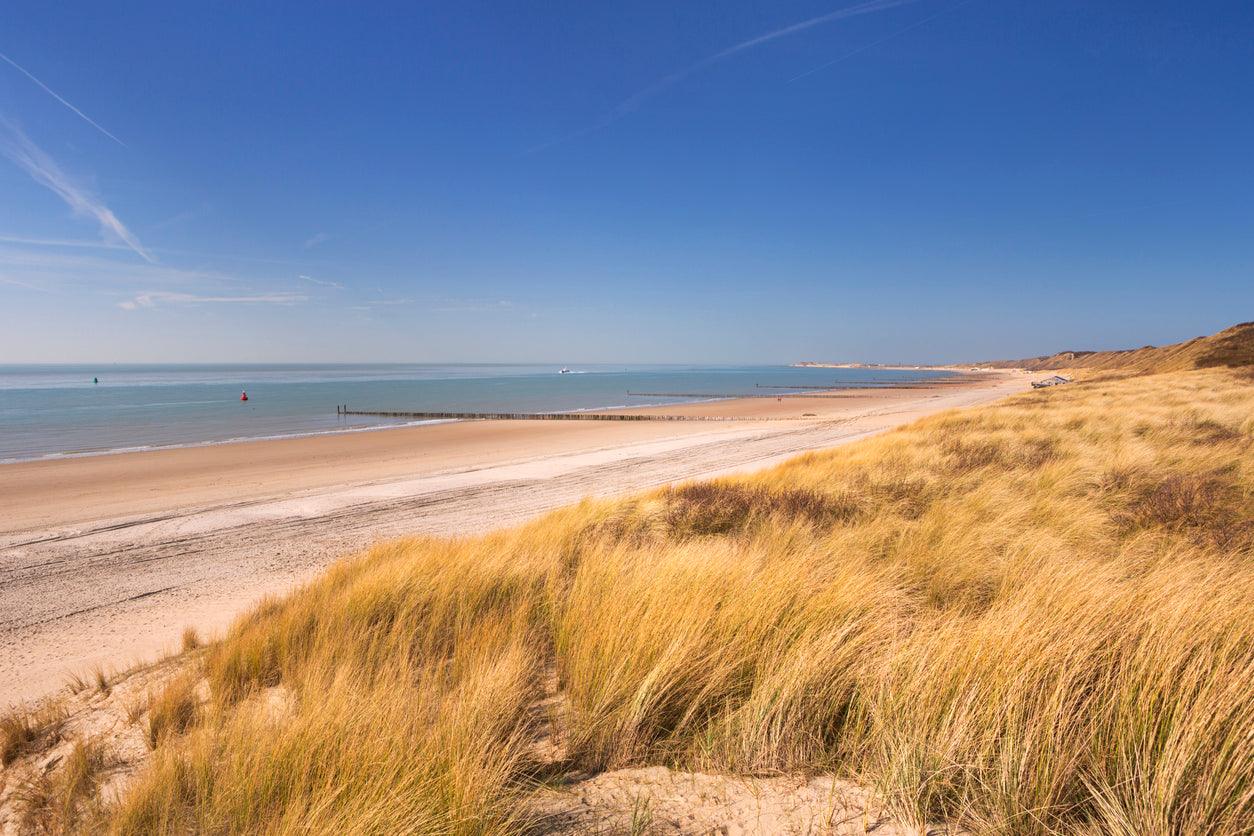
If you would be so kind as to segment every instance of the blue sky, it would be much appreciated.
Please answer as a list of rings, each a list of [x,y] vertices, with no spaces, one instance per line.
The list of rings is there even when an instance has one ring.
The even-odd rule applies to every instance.
[[[796,2],[463,2],[409,4],[4,4],[0,32],[0,361],[625,361],[960,360],[1178,341],[1254,316],[1254,3],[1139,0],[840,0]]]

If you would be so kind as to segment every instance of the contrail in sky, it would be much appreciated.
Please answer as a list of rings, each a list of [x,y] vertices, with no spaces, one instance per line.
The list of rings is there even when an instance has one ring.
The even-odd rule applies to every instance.
[[[156,259],[114,213],[99,199],[76,183],[62,171],[55,161],[36,145],[17,127],[0,118],[0,152],[29,174],[31,178],[60,197],[75,214],[92,218],[96,221],[104,234],[120,241],[148,262],[155,263]]]
[[[344,285],[338,282],[316,278],[299,273],[298,278],[307,282],[317,285],[341,290],[344,289]]]
[[[970,4],[973,0],[963,0],[958,3],[919,20],[886,36],[851,50],[833,59],[789,79],[789,82],[794,82],[827,68],[843,62],[860,53],[894,39],[957,9]]]
[[[532,154],[599,130],[629,114],[645,101],[695,73],[734,55],[781,38],[801,32],[817,26],[856,16],[864,15],[918,2],[920,0],[871,0],[808,19],[746,40],[707,57],[683,69],[664,77],[626,99],[597,122],[574,132],[531,148],[525,153]]]
[[[290,305],[307,301],[308,297],[303,294],[287,292],[268,293],[247,295],[206,295],[180,292],[158,291],[149,291],[137,294],[134,298],[117,303],[117,307],[127,310],[136,310],[140,308],[154,308],[162,304],[198,305],[203,304],[267,304]]]
[[[24,75],[59,102],[104,135],[123,147],[127,147],[123,142],[45,84],[38,78],[0,51],[0,59],[9,64]]]

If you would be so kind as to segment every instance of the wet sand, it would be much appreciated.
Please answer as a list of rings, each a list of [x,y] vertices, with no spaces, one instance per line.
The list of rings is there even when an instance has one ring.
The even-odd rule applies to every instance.
[[[0,465],[0,704],[40,696],[60,686],[67,673],[99,665],[115,670],[172,648],[185,624],[212,634],[264,595],[280,593],[312,576],[338,557],[381,539],[412,533],[465,534],[511,524],[583,497],[620,494],[672,482],[764,467],[804,451],[835,446],[943,409],[978,404],[1027,388],[1026,379],[1010,373],[955,386],[834,392],[841,397],[761,398],[710,402],[634,411],[750,419],[725,422],[612,422],[472,421],[356,433]]]

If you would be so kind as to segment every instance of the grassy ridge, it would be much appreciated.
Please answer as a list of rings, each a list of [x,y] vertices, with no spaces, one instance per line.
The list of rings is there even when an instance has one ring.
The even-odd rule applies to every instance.
[[[1047,356],[1016,360],[994,362],[988,365],[1005,368],[1023,368],[1031,370],[1063,369],[1114,370],[1152,374],[1215,367],[1248,367],[1254,365],[1254,322],[1244,322],[1214,334],[1160,347],[1148,346],[1136,349],[1108,351],[1066,351]]]
[[[804,456],[762,474],[566,508],[520,528],[468,540],[414,539],[382,546],[337,566],[319,581],[242,619],[205,658],[210,701],[194,714],[179,713],[186,695],[176,691],[151,766],[110,815],[115,831],[504,833],[524,828],[525,796],[546,767],[534,745],[545,697],[558,690],[568,703],[568,757],[589,769],[655,763],[739,772],[836,770],[875,785],[898,815],[909,821],[945,819],[999,832],[1236,833],[1254,828],[1254,698],[1254,385],[1231,371],[1198,371],[1037,391],[992,407],[942,415],[846,448]]]

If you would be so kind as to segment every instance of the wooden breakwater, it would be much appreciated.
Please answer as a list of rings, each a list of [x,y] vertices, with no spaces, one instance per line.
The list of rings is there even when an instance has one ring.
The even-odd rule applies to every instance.
[[[579,421],[759,421],[771,419],[730,416],[704,416],[593,412],[560,412],[524,413],[490,412],[399,411],[351,410],[344,406],[337,406],[337,415],[400,418],[415,420],[556,420]]]
[[[853,384],[809,385],[783,385],[755,384],[755,388],[759,389],[782,390],[805,390],[838,391],[866,389],[903,388],[920,388],[908,384],[900,385],[888,383],[873,382],[859,383]]]
[[[922,389],[936,388],[932,385],[918,384],[868,384],[846,385],[810,386],[792,386],[755,384],[755,388],[761,389],[796,390],[817,390],[831,392],[840,392]],[[813,395],[806,392],[783,392],[782,397],[823,397],[823,395]],[[740,395],[735,397],[779,397],[782,395]]]
[[[788,397],[808,399],[819,398],[838,398],[851,397],[851,395],[835,394],[819,394],[797,393],[762,394],[728,393],[693,393],[671,392],[630,392],[626,394],[631,397],[658,397],[713,400],[734,399],[751,399],[755,398],[768,399],[779,399]],[[833,389],[838,387],[823,387]]]

